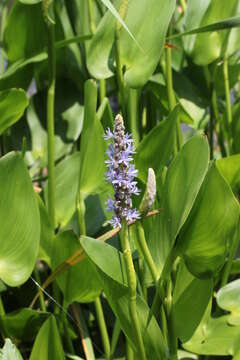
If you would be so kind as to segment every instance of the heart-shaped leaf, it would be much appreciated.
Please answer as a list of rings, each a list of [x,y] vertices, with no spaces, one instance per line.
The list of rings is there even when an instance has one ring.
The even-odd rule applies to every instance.
[[[17,286],[25,282],[29,277],[34,267],[38,252],[40,236],[40,220],[38,206],[36,198],[29,175],[22,158],[19,154],[11,152],[0,159],[0,216],[1,220],[0,233],[0,276],[4,282],[11,286]]]
[[[237,224],[239,216],[239,206],[229,186],[219,172],[215,164],[212,164],[203,183],[197,198],[190,214],[180,234],[178,244],[187,266],[190,272],[197,277],[210,277],[214,275],[220,270],[223,265],[235,232],[237,228]]]

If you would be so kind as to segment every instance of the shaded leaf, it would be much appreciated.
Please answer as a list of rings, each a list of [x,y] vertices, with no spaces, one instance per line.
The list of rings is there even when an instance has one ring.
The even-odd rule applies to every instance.
[[[59,286],[63,293],[64,297],[64,301],[66,306],[70,304],[75,301],[82,302],[89,302],[94,300],[99,294],[102,288],[99,282],[98,275],[95,268],[87,258],[84,258],[81,262],[71,267],[66,271],[59,275],[56,279]],[[79,250],[79,244],[77,236],[71,231],[66,231],[56,236],[53,243],[53,256],[51,261],[53,270],[76,251]]]
[[[65,356],[63,350],[60,337],[58,330],[57,324],[54,316],[52,314],[44,323],[41,328],[35,340],[31,354],[30,360],[65,360]]]
[[[168,118],[161,122],[150,131],[143,139],[137,148],[136,153],[135,159],[136,167],[139,171],[139,175],[138,175],[141,180],[146,181],[148,169],[151,167],[157,173],[165,166],[171,155],[173,151],[176,131],[176,125],[178,113],[178,106],[171,113]]]
[[[11,90],[1,91],[0,94],[0,134],[1,134],[9,127],[15,123],[20,119],[28,105],[28,99],[24,90],[20,89],[9,89]]]

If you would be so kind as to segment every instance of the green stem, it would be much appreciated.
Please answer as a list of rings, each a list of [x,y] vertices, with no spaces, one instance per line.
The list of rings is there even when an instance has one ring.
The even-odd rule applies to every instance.
[[[90,40],[93,36],[93,34],[88,34],[84,35],[80,35],[68,38],[69,39],[60,40],[55,42],[55,49],[59,49],[71,44],[78,43],[83,41]]]
[[[39,297],[40,302],[40,306],[41,310],[46,312],[46,307],[44,299],[44,295],[42,291],[41,290]],[[41,281],[37,267],[35,267],[34,271],[34,275],[37,282],[41,285]]]
[[[215,87],[213,87],[212,92],[212,100],[211,98],[212,104],[212,108],[213,114],[215,118],[217,126],[216,127],[218,142],[221,152],[222,156],[226,158],[227,154],[224,143],[223,130],[219,112],[218,108],[217,99],[217,95]]]
[[[96,314],[101,335],[106,360],[110,360],[111,357],[110,344],[107,329],[107,328],[104,316],[101,301],[99,296],[94,302],[95,306]]]
[[[102,78],[99,82],[100,88],[100,101],[102,104],[102,102],[106,96],[106,81],[103,79]]]
[[[169,111],[171,112],[174,108],[176,104],[176,100],[173,87],[172,70],[171,49],[172,48],[166,48],[165,51],[166,71],[166,80],[168,97]],[[176,136],[174,152],[175,155],[180,150],[182,142],[182,137],[180,127],[179,118],[177,121],[176,134]]]
[[[132,348],[128,340],[126,338],[126,360],[134,360],[134,353]]]
[[[175,332],[174,322],[173,315],[172,291],[172,284],[171,277],[168,281],[167,288],[167,295],[164,302],[166,310],[167,315],[168,333],[168,340],[170,355],[170,360],[177,360],[178,358],[177,353],[178,347],[177,338]]]
[[[93,3],[92,0],[88,0],[88,4],[89,16],[90,28],[92,33],[94,34],[96,31],[96,27],[94,19],[93,7]]]
[[[86,231],[85,216],[86,207],[85,206],[85,202],[80,191],[81,190],[78,190],[76,202],[76,206],[77,212],[78,221],[79,231],[80,235],[86,235]]]
[[[54,127],[54,114],[55,92],[56,66],[56,62],[55,45],[54,47],[55,39],[55,29],[53,24],[47,23],[48,37],[48,56],[49,78],[49,84],[47,98],[47,114],[48,148],[48,208],[50,221],[54,229],[55,227],[55,170],[54,166],[55,150]]]
[[[229,79],[228,64],[228,60],[226,56],[225,55],[223,62],[223,68],[224,84],[225,92],[226,108],[227,126],[228,138],[229,150],[231,153],[231,141],[232,133],[231,135],[232,117],[232,113],[230,97],[230,90]]]
[[[119,30],[120,29],[116,28],[115,33],[115,46],[116,66],[116,70],[117,80],[119,92],[119,96],[122,113],[123,117],[126,119],[125,101],[124,88],[124,84],[122,70],[122,66],[120,52],[120,37]]]
[[[224,268],[223,274],[221,282],[221,287],[225,286],[227,284],[229,276],[230,275],[233,262],[234,258],[238,248],[239,243],[240,229],[240,218],[238,222],[237,230],[233,239],[232,245],[230,249],[229,258]]]
[[[7,336],[7,334],[5,328],[3,324],[2,317],[4,317],[5,313],[4,305],[3,302],[1,294],[0,295],[0,320],[1,336],[4,341]]]
[[[68,350],[71,354],[73,354],[75,353],[71,337],[69,331],[68,326],[68,322],[66,316],[67,315],[63,312],[61,313],[62,319],[64,330],[64,335],[65,333],[64,339],[66,343],[66,346]]]
[[[139,134],[139,121],[138,116],[139,118],[138,108],[138,104],[139,94],[138,90],[129,88],[128,91],[129,91],[128,98],[128,116],[129,122],[128,120],[129,125],[129,129],[133,136],[134,142],[137,147],[138,144],[140,139]]]
[[[138,244],[148,267],[152,276],[152,278],[155,284],[157,283],[158,279],[158,273],[157,268],[151,254],[146,241],[145,236],[145,235],[142,223],[139,220],[136,224],[137,230],[137,238]]]
[[[179,0],[181,6],[183,11],[184,14],[186,10],[186,1],[184,0]]]
[[[136,275],[134,267],[132,258],[130,245],[129,240],[128,229],[127,222],[123,221],[121,233],[121,245],[124,257],[125,264],[126,268],[127,276],[129,291],[129,310],[130,316],[132,323],[133,330],[136,335],[136,339],[138,344],[138,355],[141,360],[146,360],[146,358],[144,346],[141,331],[137,312],[136,301]]]

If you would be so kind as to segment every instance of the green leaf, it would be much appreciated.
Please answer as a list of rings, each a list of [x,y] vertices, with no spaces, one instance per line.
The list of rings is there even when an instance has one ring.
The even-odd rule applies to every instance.
[[[117,11],[110,1],[111,0],[100,0],[108,9],[114,17],[115,17],[118,22],[120,22],[123,27],[127,32],[132,39],[141,50],[141,48],[139,44],[134,36],[131,32],[126,24]]]
[[[46,48],[47,44],[47,33],[42,14],[41,4],[36,4],[31,6],[25,5],[17,1],[14,4],[8,16],[4,32],[4,43],[5,49],[9,62],[14,62],[18,60],[28,59],[42,52]]]
[[[22,309],[6,314],[2,316],[1,321],[4,328],[8,336],[14,338],[24,341],[33,341],[42,324],[47,318],[50,315],[47,313],[34,310],[27,308],[22,308]]]
[[[134,43],[123,27],[120,31],[120,51],[122,64],[126,66],[126,71],[124,75],[124,79],[129,87],[136,88],[144,85],[155,70],[160,58],[168,26],[175,7],[175,0],[169,0],[167,4],[165,0],[142,0],[140,7],[138,0],[134,0],[129,3],[125,20],[126,24],[133,34],[143,50],[143,51]],[[87,66],[90,73],[97,79],[107,78],[113,75],[113,68],[114,58],[113,47],[116,22],[109,10],[101,20],[98,26],[97,31],[90,43],[87,53]],[[115,2],[117,8],[119,7],[120,1]]]
[[[173,312],[174,322],[176,329],[176,333],[183,343],[190,339],[198,326],[204,314],[210,299],[211,299],[213,287],[213,281],[208,279],[204,280],[195,278],[194,276],[190,274],[183,263],[181,263],[177,275],[176,282],[173,295]]]
[[[24,90],[20,89],[9,89],[11,90],[1,91],[0,94],[0,134],[1,134],[9,127],[15,123],[20,119],[28,105],[28,99]]]
[[[105,170],[104,163],[106,145],[103,136],[103,128],[96,116],[97,96],[97,90],[96,83],[89,79],[85,84],[84,97],[85,95],[84,114],[84,118],[81,141],[80,158],[80,180],[79,185],[81,194],[90,194],[97,193],[104,183],[104,174]]]
[[[240,348],[239,344],[240,336],[240,326],[229,326],[228,321],[229,316],[222,316],[218,318],[210,318],[209,309],[207,309],[205,317],[199,326],[194,335],[189,341],[183,344],[184,349],[202,355],[216,355],[225,356],[234,355],[238,354]]]
[[[179,238],[178,245],[183,256],[189,271],[197,277],[209,277],[213,276],[220,270],[223,265],[237,227],[237,223],[239,216],[239,206],[229,186],[219,172],[215,164],[212,164],[203,183],[191,212],[183,228],[180,233]]]
[[[148,168],[153,168],[156,174],[165,166],[171,155],[173,150],[175,138],[176,130],[176,124],[178,113],[178,107],[176,107],[171,113],[168,118],[161,122],[150,131],[143,139],[137,148],[136,153],[135,159],[136,167],[139,171],[139,175],[138,175],[141,180],[146,181],[147,176]]]
[[[57,324],[54,316],[52,314],[44,323],[41,328],[38,334],[34,343],[30,358],[29,360],[65,360],[65,356],[63,350],[60,337],[58,330]]]
[[[185,222],[192,208],[207,171],[209,156],[209,150],[207,141],[205,137],[201,135],[197,135],[193,137],[183,146],[178,154],[169,166],[162,192],[161,206],[164,210],[154,221],[153,229],[149,240],[149,244],[153,257],[161,270],[170,251],[181,228]]]
[[[0,217],[2,221],[0,228],[0,278],[10,286],[17,286],[25,282],[29,277],[34,267],[38,252],[40,236],[40,222],[38,206],[29,175],[22,158],[18,153],[11,152],[0,159]]]
[[[3,347],[0,351],[0,360],[23,360],[23,359],[19,351],[16,347],[11,341],[11,340],[7,338]]]
[[[219,171],[220,172],[231,187],[234,194],[238,194],[238,193],[240,189],[240,154],[236,154],[238,155],[234,155],[224,158],[218,159],[216,162],[217,167]]]
[[[240,325],[240,279],[231,282],[219,290],[216,296],[216,299],[219,306],[220,307],[225,310],[231,312],[231,316],[229,316],[228,320],[229,324],[234,325]]]
[[[102,242],[88,237],[81,237],[81,243],[89,258],[94,262],[98,269],[98,272],[102,282],[104,292],[113,311],[118,320],[123,331],[134,348],[137,349],[136,337],[133,331],[129,314],[129,308],[128,301],[129,297],[128,288],[124,285],[125,281],[125,276],[123,273],[123,266],[124,266],[122,253],[113,247]],[[161,331],[154,317],[152,317],[150,324],[146,327],[149,311],[148,306],[140,296],[137,296],[137,310],[147,358],[161,359],[166,358],[166,348]]]
[[[66,306],[75,301],[84,302],[82,303],[93,301],[99,294],[102,288],[99,282],[98,275],[95,268],[87,258],[84,258],[81,262],[71,267],[71,266],[64,272],[59,275],[56,279],[58,284],[64,295],[64,303]],[[51,261],[53,270],[76,251],[79,250],[79,244],[77,236],[71,231],[65,231],[56,236],[53,243],[53,256]]]
[[[230,0],[224,3],[220,0],[212,0],[201,21],[201,29],[198,29],[198,34],[195,41],[192,55],[195,63],[199,65],[207,65],[215,60],[220,57],[226,34],[222,32],[220,33],[215,30],[230,28],[236,25],[240,20],[235,18],[233,19],[228,19],[224,21],[221,21],[224,17],[227,18],[233,14],[238,0]],[[205,34],[199,34],[207,30],[212,32]]]

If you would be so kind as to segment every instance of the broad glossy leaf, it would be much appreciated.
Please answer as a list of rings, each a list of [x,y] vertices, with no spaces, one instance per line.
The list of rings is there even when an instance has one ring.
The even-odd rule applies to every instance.
[[[200,26],[201,20],[208,7],[211,0],[190,0],[192,1],[188,2],[186,12],[185,19],[184,23],[186,31],[184,33],[180,33],[179,36],[184,36],[182,35],[187,34],[193,29],[195,29]],[[189,54],[192,52],[195,40],[196,39],[196,35],[192,35],[191,37],[190,35],[183,38],[185,51]]]
[[[121,16],[117,11],[113,5],[110,1],[111,0],[100,0],[107,8],[121,25],[122,25],[134,42],[140,47],[136,39],[129,29],[126,24],[123,20]]]
[[[84,194],[96,193],[104,183],[104,177],[105,169],[104,162],[106,145],[103,136],[103,128],[96,116],[97,94],[97,90],[96,83],[89,79],[85,84],[84,97],[85,95],[84,113],[84,117],[81,141],[80,158],[80,178],[79,182],[80,192]]]
[[[0,233],[0,278],[10,286],[17,286],[25,282],[29,277],[34,267],[38,252],[40,236],[40,222],[38,206],[29,175],[22,158],[18,153],[11,152],[0,159],[0,216],[1,220]]]
[[[99,294],[102,288],[95,268],[89,260],[86,258],[79,263],[68,269],[56,278],[58,284],[64,295],[64,301],[66,306],[75,301],[82,302],[89,302],[94,300]],[[71,231],[65,231],[56,236],[53,243],[53,251],[52,266],[53,270],[76,251],[79,250],[79,244],[77,236]]]
[[[181,249],[182,254],[189,271],[194,275],[198,277],[210,277],[216,274],[220,270],[223,265],[235,232],[237,227],[237,223],[239,216],[239,206],[229,186],[217,169],[216,165],[212,164],[203,183],[191,212],[179,236],[178,244]]]
[[[164,43],[164,39],[167,31],[168,25],[175,7],[175,0],[171,0],[167,3],[163,0],[141,0],[141,7],[138,0],[134,0],[129,3],[127,12],[125,22],[142,48],[142,51],[132,40],[123,27],[120,31],[120,50],[122,63],[126,66],[126,70],[124,78],[128,86],[135,88],[144,85],[155,69],[159,60]],[[116,22],[109,10],[100,22],[96,33],[90,43],[87,56],[87,65],[90,72],[95,78],[107,78],[113,75],[112,66],[114,59],[112,51],[113,47]],[[120,1],[114,2],[116,8],[119,8]]]
[[[149,239],[149,244],[152,253],[159,268],[161,270],[170,250],[173,245],[177,235],[185,222],[191,210],[207,171],[209,156],[209,150],[207,141],[205,137],[201,135],[196,135],[189,140],[182,148],[169,167],[162,192],[163,196],[160,204],[164,211],[154,220],[153,230]]]
[[[178,113],[178,106],[173,111],[168,118],[161,122],[148,133],[143,139],[137,148],[136,153],[135,159],[136,167],[139,171],[139,175],[138,175],[141,180],[146,181],[147,173],[150,166],[157,173],[165,166],[171,155],[173,151],[174,144],[176,131],[176,125]]]
[[[219,290],[216,296],[216,299],[219,306],[223,309],[227,311],[231,312],[231,316],[229,316],[228,322],[232,325],[240,325],[240,279],[231,282]]]
[[[177,337],[178,336],[183,343],[190,339],[198,326],[204,314],[210,299],[211,299],[213,287],[213,283],[211,279],[203,280],[197,278],[190,274],[183,263],[181,263],[177,275],[176,282],[173,295],[173,314]]]
[[[234,356],[239,352],[240,348],[240,326],[229,326],[228,321],[229,315],[225,316],[222,316],[218,318],[209,318],[208,321],[200,325],[192,338],[187,342],[182,345],[187,350],[198,354],[209,355],[217,355],[224,356],[230,355]]]
[[[129,314],[128,298],[129,298],[128,288],[123,284],[122,269],[124,265],[121,253],[113,247],[97,240],[87,237],[81,237],[81,243],[89,258],[96,264],[102,283],[104,292],[113,311],[118,320],[123,331],[134,348],[137,349],[136,338],[131,325],[131,320]],[[149,311],[148,306],[140,296],[137,296],[137,310],[147,358],[161,359],[166,357],[166,346],[163,339],[161,331],[154,317],[153,317],[147,328],[146,327]],[[114,278],[118,281],[113,280]]]
[[[28,99],[24,90],[20,89],[12,89],[8,90],[2,91],[0,93],[0,134],[1,134],[9,127],[15,123],[20,119],[24,112],[24,111],[28,105]]]
[[[37,311],[27,308],[22,308],[22,309],[6,314],[2,316],[1,321],[3,325],[4,329],[9,337],[15,338],[24,341],[33,341],[39,329],[43,323],[48,317],[50,313]]]
[[[226,35],[224,32],[220,33],[216,31],[211,31],[210,33],[197,35],[193,51],[193,59],[196,64],[201,65],[206,65],[212,62],[217,59],[220,55],[222,50],[222,46]],[[233,15],[237,4],[237,0],[230,0],[227,2],[223,2],[220,0],[212,0],[210,3],[208,8],[203,17],[201,22],[201,26],[205,26],[219,21],[229,17]]]
[[[13,62],[20,60],[27,59],[42,52],[47,45],[47,36],[46,27],[43,20],[41,4],[36,4],[31,6],[25,5],[17,1],[14,4],[9,14],[4,32],[4,44],[8,59],[9,62]]]
[[[233,192],[236,194],[239,192],[240,188],[240,154],[236,154],[238,155],[234,155],[224,158],[218,159],[216,162],[217,167],[220,172],[231,187]]]
[[[63,350],[59,333],[55,317],[52,314],[44,323],[40,329],[33,346],[32,352],[29,360],[65,360],[65,356]]]
[[[23,360],[23,359],[19,351],[16,346],[12,343],[10,339],[7,338],[5,341],[5,343],[2,349],[0,349],[0,360]]]

